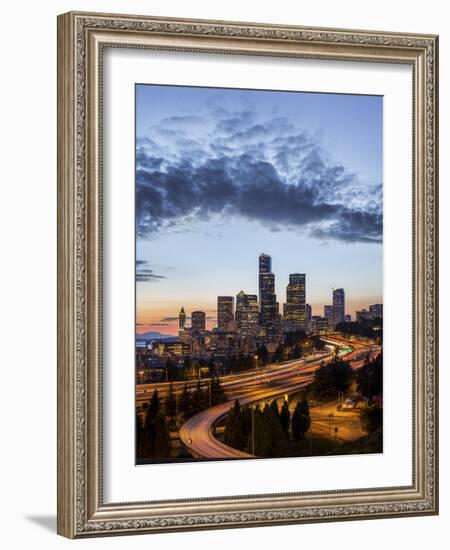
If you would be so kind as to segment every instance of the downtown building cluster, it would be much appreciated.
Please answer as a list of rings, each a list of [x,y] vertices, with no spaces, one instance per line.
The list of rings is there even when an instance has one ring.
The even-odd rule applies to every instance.
[[[290,273],[286,291],[286,299],[282,306],[281,312],[275,289],[275,275],[272,269],[272,257],[266,254],[260,254],[258,264],[258,294],[247,294],[242,290],[234,296],[217,296],[217,326],[211,330],[207,330],[207,317],[204,311],[193,311],[190,315],[190,326],[188,326],[188,316],[182,307],[178,317],[178,340],[156,342],[153,346],[156,355],[188,355],[201,357],[226,355],[232,353],[252,353],[260,346],[264,345],[271,353],[283,341],[286,334],[290,332],[298,332],[324,334],[334,330],[339,323],[352,320],[345,312],[345,292],[343,288],[333,289],[332,304],[324,306],[324,316],[313,316],[311,307],[306,301],[306,273]]]

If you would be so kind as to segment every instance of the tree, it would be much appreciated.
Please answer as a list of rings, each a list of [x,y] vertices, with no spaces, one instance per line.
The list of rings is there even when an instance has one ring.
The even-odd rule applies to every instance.
[[[360,415],[361,428],[366,432],[370,434],[376,431],[382,427],[383,419],[383,409],[379,407],[372,407],[361,410]]]
[[[383,390],[383,360],[381,354],[371,361],[367,361],[358,371],[356,375],[356,379],[358,387],[358,390],[361,394],[370,399],[377,395],[382,394]]]
[[[286,399],[283,403],[280,413],[279,417],[280,423],[285,434],[288,436],[289,430],[290,425],[291,415],[289,408],[288,402]]]
[[[171,446],[169,431],[168,431],[166,423],[162,414],[158,414],[155,420],[155,427],[154,450],[154,456],[157,458],[166,458],[170,456]]]
[[[273,399],[270,404],[270,406],[276,418],[279,419],[280,412],[279,411],[278,403],[276,399]]]
[[[243,431],[242,426],[242,414],[240,413],[234,417],[232,426],[231,428],[230,441],[229,445],[234,448],[241,450],[245,448],[247,441],[246,435]]]
[[[297,404],[292,417],[292,432],[294,439],[298,440],[303,439],[305,434],[308,430],[311,424],[311,420],[310,415],[308,402],[304,396]]]
[[[325,345],[326,345],[324,341],[317,335],[313,335],[311,338],[313,343],[313,347],[318,350],[320,350],[324,349]]]
[[[156,431],[155,430],[155,423],[156,415],[152,414],[154,410],[157,410],[155,406],[155,401],[152,397],[152,400],[149,405],[146,410],[145,419],[143,429],[143,457],[148,458],[153,456],[154,452],[154,444]],[[152,402],[153,400],[153,408],[152,406]]]
[[[168,394],[166,398],[165,407],[165,413],[170,425],[174,425],[176,419],[177,413],[177,404],[172,382],[171,381]]]
[[[264,416],[258,404],[254,411],[254,428],[255,456],[264,457],[268,456],[270,445],[270,438],[264,422]]]
[[[283,431],[279,418],[274,411],[274,407],[266,405],[263,412],[263,418],[266,432],[267,432],[269,440],[269,444],[265,457],[278,457],[285,456],[287,452],[288,444],[286,435]]]
[[[269,353],[265,344],[263,344],[258,346],[257,350],[257,354],[259,362],[260,365],[264,366],[268,364],[269,362]]]
[[[136,412],[135,426],[136,432],[136,454],[137,458],[144,458],[144,428],[141,416]]]
[[[211,404],[214,405],[226,402],[227,400],[224,390],[220,382],[219,377],[214,377],[211,381]]]
[[[148,408],[147,414],[150,414],[151,418],[156,418],[157,415],[160,409],[160,402],[158,392],[156,388],[155,389],[152,395]]]
[[[302,356],[302,352],[303,352],[302,348],[299,343],[296,343],[291,349],[289,352],[288,356],[290,360],[298,359]]]
[[[285,338],[284,341],[287,347],[294,347],[295,345],[300,344],[306,339],[306,334],[304,331],[300,330],[295,330],[297,331],[290,331],[285,334]]]
[[[362,319],[358,321],[348,322],[343,322],[336,325],[336,330],[346,334],[359,335],[368,338],[373,338],[378,341],[382,341],[383,327],[383,319],[379,317],[372,319]]]
[[[233,406],[230,410],[226,418],[224,433],[224,444],[232,446],[231,444],[233,437],[233,431],[235,427],[235,419],[239,418],[240,410],[240,404],[238,399],[236,399]]]
[[[340,360],[336,360],[328,364],[323,364],[315,371],[313,380],[310,387],[313,394],[316,398],[323,399],[331,398],[336,396],[337,392],[343,392],[347,391],[351,384],[354,375],[350,365],[346,362]]]
[[[284,361],[286,359],[286,355],[284,346],[280,343],[277,347],[273,355],[273,361],[277,363],[280,362]]]

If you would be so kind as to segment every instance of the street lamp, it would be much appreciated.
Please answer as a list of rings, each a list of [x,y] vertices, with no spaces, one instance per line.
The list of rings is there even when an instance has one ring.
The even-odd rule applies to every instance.
[[[138,374],[139,374],[141,379],[140,383],[142,384],[143,383],[142,378],[143,380],[144,370],[141,369]]]

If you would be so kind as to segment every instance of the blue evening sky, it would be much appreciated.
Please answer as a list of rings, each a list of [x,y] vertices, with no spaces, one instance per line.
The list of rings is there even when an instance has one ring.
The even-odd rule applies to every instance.
[[[240,290],[256,294],[258,256],[262,251],[271,255],[278,299],[281,310],[289,273],[301,272],[307,275],[307,302],[313,306],[313,314],[323,314],[323,305],[331,302],[332,287],[344,287],[348,314],[382,299],[382,97],[374,96],[142,85],[136,85],[136,108],[137,308],[138,332],[157,330],[164,333],[176,333],[176,316],[183,305],[188,313],[196,309],[208,311],[209,326],[214,326],[217,295],[236,295]]]

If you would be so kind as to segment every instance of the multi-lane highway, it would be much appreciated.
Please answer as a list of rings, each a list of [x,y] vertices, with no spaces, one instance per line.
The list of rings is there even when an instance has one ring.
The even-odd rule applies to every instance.
[[[233,404],[234,399],[238,398],[241,405],[267,400],[281,395],[295,392],[308,384],[313,377],[315,370],[324,362],[329,362],[334,356],[334,352],[323,352],[322,354],[296,361],[292,361],[281,368],[270,366],[266,369],[264,380],[259,379],[253,375],[239,382],[228,402],[209,408],[187,420],[181,427],[179,433],[180,438],[193,457],[213,459],[236,458],[248,458],[252,456],[224,444],[214,437],[213,428],[214,424],[228,413]],[[347,352],[353,368],[361,368],[368,354],[372,357],[376,356],[380,350],[352,344],[352,349]],[[337,341],[329,340],[328,344],[338,344]],[[338,341],[341,346],[343,341]]]
[[[279,379],[292,376],[293,373],[298,371],[298,367],[300,363],[314,359],[330,355],[330,352],[317,352],[306,359],[287,361],[279,364],[275,364],[249,370],[243,371],[239,373],[226,375],[220,377],[220,382],[225,391],[234,395],[236,391],[241,392],[257,383],[262,383],[266,384],[269,380]],[[161,383],[145,384],[140,384],[136,386],[136,403],[140,404],[148,401],[153,391],[156,389],[161,398],[165,398],[171,384],[175,394],[180,395],[185,385],[190,389],[195,388],[199,380],[191,380],[189,381],[181,381],[170,383],[165,382]],[[206,377],[200,379],[201,384],[207,384],[212,380]]]

